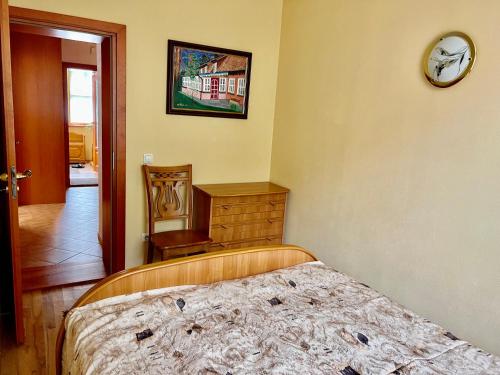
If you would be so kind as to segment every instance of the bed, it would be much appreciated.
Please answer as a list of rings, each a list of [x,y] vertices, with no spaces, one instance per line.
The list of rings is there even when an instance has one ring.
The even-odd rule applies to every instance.
[[[311,252],[295,246],[283,245],[214,252],[139,267],[110,276],[85,293],[65,317],[57,341],[57,362],[59,374],[265,374],[338,374],[345,375],[368,374],[500,374],[500,358],[485,352],[458,338],[441,327],[413,313],[367,286],[319,262]]]

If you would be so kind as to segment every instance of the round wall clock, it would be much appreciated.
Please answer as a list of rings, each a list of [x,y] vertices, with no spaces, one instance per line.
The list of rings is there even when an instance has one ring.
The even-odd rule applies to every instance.
[[[473,66],[475,59],[476,53],[474,44],[471,38],[465,34],[460,32],[450,32],[436,39],[428,48],[425,54],[424,61],[424,70],[426,77],[432,85],[443,88],[451,86],[463,79],[469,73]]]

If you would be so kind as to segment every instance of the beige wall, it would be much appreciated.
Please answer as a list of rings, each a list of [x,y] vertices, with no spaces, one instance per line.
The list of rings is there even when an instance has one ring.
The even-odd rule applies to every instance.
[[[272,180],[291,188],[286,238],[288,242],[304,245],[317,252],[321,259],[388,295],[417,312],[445,326],[455,334],[500,355],[500,148],[500,76],[499,61],[500,1],[482,0],[480,5],[468,0],[449,1],[353,0],[284,0],[278,87],[271,174]],[[420,65],[424,48],[439,34],[454,29],[466,32],[477,42],[478,58],[473,74],[450,89],[434,89],[423,78]]]
[[[91,43],[71,40],[61,39],[62,55],[62,61],[66,62],[82,64],[91,65],[97,65],[96,48],[96,43]]]
[[[143,262],[141,233],[146,231],[144,187],[140,168],[144,152],[153,152],[157,165],[171,165],[193,163],[194,183],[259,181],[269,178],[282,5],[281,0],[241,0],[187,1],[167,0],[162,1],[108,0],[69,1],[61,0],[10,0],[8,4],[120,23],[127,25],[127,174],[126,263],[129,267]],[[170,115],[165,115],[166,87],[166,48],[168,38],[253,52],[248,121],[242,120]]]

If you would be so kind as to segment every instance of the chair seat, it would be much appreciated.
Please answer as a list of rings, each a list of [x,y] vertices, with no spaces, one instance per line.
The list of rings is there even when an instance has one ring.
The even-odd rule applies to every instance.
[[[156,248],[163,249],[171,249],[192,246],[208,244],[212,242],[212,239],[208,237],[208,235],[201,231],[187,229],[189,230],[178,230],[154,233],[151,237],[151,241]]]

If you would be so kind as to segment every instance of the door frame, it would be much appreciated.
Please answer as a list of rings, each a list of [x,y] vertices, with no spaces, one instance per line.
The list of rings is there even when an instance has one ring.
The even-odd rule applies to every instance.
[[[9,6],[10,21],[31,26],[42,26],[72,32],[83,32],[105,37],[110,39],[111,53],[111,91],[112,95],[110,128],[108,140],[102,139],[111,145],[111,152],[109,159],[111,170],[110,214],[103,217],[104,221],[103,230],[110,231],[110,244],[111,254],[110,265],[106,268],[111,274],[125,269],[125,213],[126,151],[126,26],[119,24],[73,16],[12,6]]]

